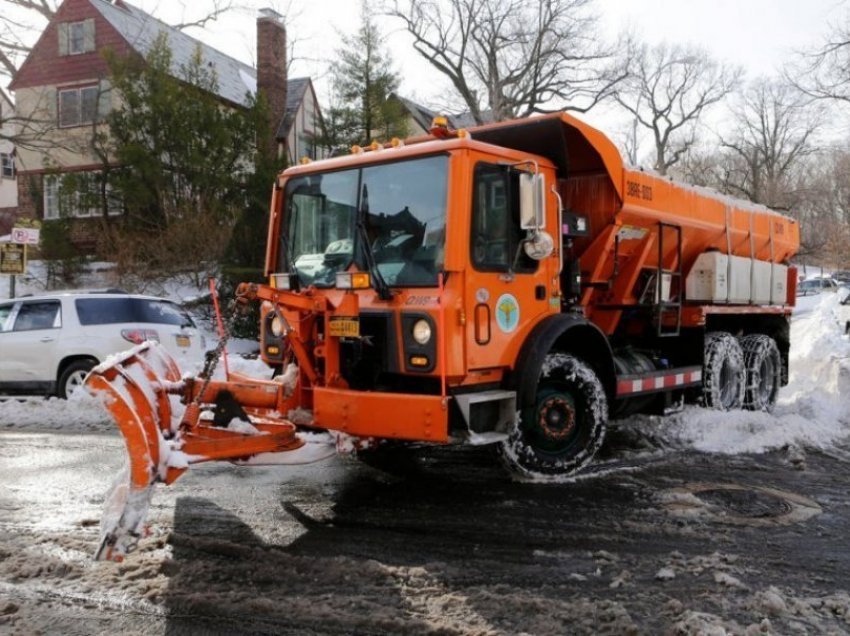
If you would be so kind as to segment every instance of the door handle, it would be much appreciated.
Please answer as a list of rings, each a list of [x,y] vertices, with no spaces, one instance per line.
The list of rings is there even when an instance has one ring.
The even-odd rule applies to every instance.
[[[45,343],[51,342],[55,340],[55,338],[51,337],[44,337],[40,339],[40,342]]]

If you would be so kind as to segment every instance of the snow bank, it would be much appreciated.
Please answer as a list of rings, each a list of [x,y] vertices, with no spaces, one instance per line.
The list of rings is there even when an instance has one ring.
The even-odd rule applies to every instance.
[[[664,445],[691,447],[701,451],[727,454],[758,453],[793,445],[824,449],[850,436],[850,342],[842,333],[837,314],[839,294],[821,294],[808,303],[805,310],[795,315],[791,329],[790,382],[780,393],[778,404],[773,413],[741,411],[721,412],[691,407],[671,418],[635,418],[637,426],[649,426]]]
[[[115,425],[99,401],[84,391],[78,391],[68,400],[56,398],[1,398],[0,403],[0,430],[12,428],[82,432],[101,431],[115,431]]]

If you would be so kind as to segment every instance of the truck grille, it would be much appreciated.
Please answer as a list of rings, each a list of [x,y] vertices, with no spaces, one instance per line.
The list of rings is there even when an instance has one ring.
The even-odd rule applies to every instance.
[[[341,342],[340,351],[341,358],[340,365],[343,376],[351,388],[357,390],[376,390],[382,375],[398,372],[398,350],[393,327],[393,314],[389,312],[363,312],[360,316],[360,327],[361,339],[346,339]]]

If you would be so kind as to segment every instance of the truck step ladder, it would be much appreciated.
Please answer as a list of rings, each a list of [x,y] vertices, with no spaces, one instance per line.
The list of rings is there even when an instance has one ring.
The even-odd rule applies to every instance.
[[[655,278],[656,287],[654,317],[658,337],[674,337],[680,335],[682,319],[682,298],[684,291],[682,268],[682,227],[677,224],[658,222],[658,263]],[[676,249],[676,258],[675,263],[671,269],[664,269],[664,244],[665,230],[671,230],[675,233]],[[669,288],[672,300],[666,299],[663,292],[665,277],[669,277],[670,284]],[[668,317],[675,316],[675,322],[671,325]]]

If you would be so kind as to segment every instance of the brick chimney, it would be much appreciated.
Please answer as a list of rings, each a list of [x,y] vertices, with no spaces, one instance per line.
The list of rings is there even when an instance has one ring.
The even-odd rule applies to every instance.
[[[283,146],[279,146],[276,138],[278,129],[285,114],[287,95],[286,44],[286,32],[282,16],[273,10],[266,8],[260,10],[257,20],[257,85],[258,95],[264,95],[269,111],[269,134],[267,138],[258,140],[259,150],[268,152],[270,157],[279,157],[283,155]]]

